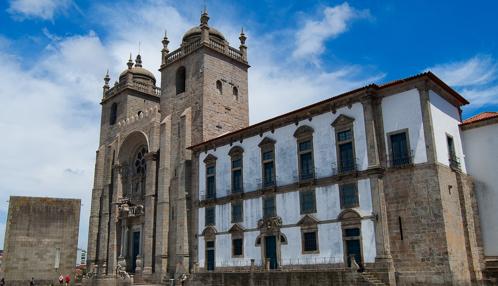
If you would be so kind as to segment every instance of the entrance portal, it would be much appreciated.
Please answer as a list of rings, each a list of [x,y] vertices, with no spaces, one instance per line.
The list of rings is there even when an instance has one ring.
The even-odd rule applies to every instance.
[[[352,266],[351,265],[351,255],[353,255],[355,260],[358,265],[361,265],[361,252],[360,241],[358,240],[347,240],[346,243],[347,251],[348,267]]]
[[[276,269],[278,266],[277,258],[276,245],[276,236],[272,235],[273,236],[266,236],[265,239],[265,256],[267,260],[268,258],[270,269]]]
[[[137,257],[140,253],[140,231],[134,231],[132,235],[132,255],[131,259],[132,259],[131,263],[132,267],[131,272],[135,273],[136,266],[136,261]]]

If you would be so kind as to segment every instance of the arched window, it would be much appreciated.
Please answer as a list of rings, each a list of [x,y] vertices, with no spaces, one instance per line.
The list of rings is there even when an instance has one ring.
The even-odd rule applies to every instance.
[[[113,103],[111,106],[110,115],[110,125],[114,125],[116,123],[117,117],[117,103]]]
[[[236,101],[237,99],[238,101],[238,88],[237,87],[233,87],[233,95]]]
[[[134,158],[132,169],[133,174],[132,181],[132,192],[131,197],[135,200],[140,201],[144,198],[145,192],[146,171],[147,167],[146,157],[147,151],[147,147],[143,146],[138,149]]]
[[[185,67],[181,66],[183,67],[179,67],[176,73],[176,94],[179,94],[185,92],[186,88],[186,71]]]
[[[219,80],[217,80],[216,83],[216,88],[218,92],[220,95],[223,94],[223,89],[222,82]]]

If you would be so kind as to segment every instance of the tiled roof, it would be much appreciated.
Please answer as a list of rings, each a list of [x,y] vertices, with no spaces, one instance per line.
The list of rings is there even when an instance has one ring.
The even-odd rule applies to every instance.
[[[492,118],[498,117],[498,112],[483,112],[481,113],[476,115],[463,121],[462,125],[470,124],[473,123],[484,120]]]

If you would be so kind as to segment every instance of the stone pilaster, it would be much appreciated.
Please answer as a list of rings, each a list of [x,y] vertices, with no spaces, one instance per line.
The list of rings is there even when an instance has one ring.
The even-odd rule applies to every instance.
[[[155,201],[156,175],[156,170],[157,152],[150,152],[146,154],[147,166],[146,187],[145,202],[145,215],[143,251],[143,274],[148,275],[152,274],[153,252],[153,241],[154,223]]]
[[[361,102],[363,106],[364,114],[365,132],[367,140],[367,147],[368,167],[371,168],[379,167],[380,165],[378,146],[377,140],[376,129],[376,122],[379,118],[375,116],[373,104],[373,95],[367,94],[362,100]]]
[[[427,158],[428,163],[432,163],[436,162],[437,157],[436,156],[436,149],[434,145],[434,133],[432,121],[430,102],[429,95],[429,90],[428,83],[424,82],[423,86],[417,88],[419,92],[420,96],[421,107],[425,141]]]
[[[99,227],[100,199],[102,192],[103,169],[104,161],[104,151],[99,149],[96,153],[96,158],[94,180],[94,187],[92,191],[91,212],[90,210],[89,227],[88,243],[87,256],[87,260],[89,265],[89,269],[92,269],[96,262],[98,253],[98,247]]]
[[[393,260],[391,254],[389,235],[387,212],[386,203],[384,193],[384,188],[383,179],[377,175],[370,178],[370,182],[372,193],[372,205],[375,216],[375,232],[376,250],[377,254],[376,258],[376,262],[383,266],[383,271],[387,270],[386,277],[390,285],[395,285],[395,281]]]
[[[156,243],[156,271],[160,277],[162,279],[167,277],[168,261],[168,244],[169,240],[168,236],[170,221],[170,206],[169,202],[170,176],[170,172],[171,133],[171,116],[167,116],[162,121],[160,127],[160,162],[158,176],[157,218]]]

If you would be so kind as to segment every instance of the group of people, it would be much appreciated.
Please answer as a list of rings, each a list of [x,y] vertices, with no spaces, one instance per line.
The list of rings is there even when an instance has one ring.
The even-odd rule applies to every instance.
[[[69,285],[71,281],[71,278],[69,274],[64,277],[62,274],[59,277],[59,282],[60,286],[62,286],[65,281],[65,283],[66,286],[70,286]],[[0,281],[0,286],[6,286],[4,277]],[[30,282],[30,286],[35,286],[35,281],[33,276]]]
[[[60,274],[59,279],[59,285],[62,286],[65,280],[65,285],[68,286],[69,286],[70,282],[71,282],[71,278],[69,274],[64,277],[62,274]]]

